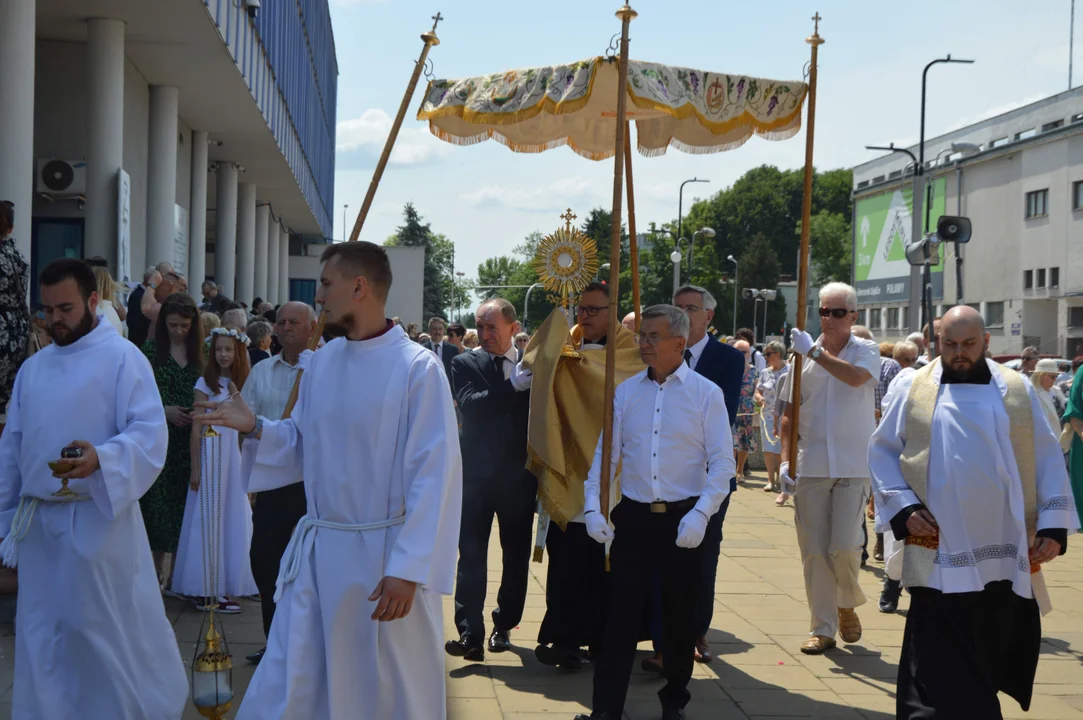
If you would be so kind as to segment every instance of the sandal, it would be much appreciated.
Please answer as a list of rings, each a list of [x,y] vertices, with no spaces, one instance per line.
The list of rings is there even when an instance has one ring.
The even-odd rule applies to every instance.
[[[839,635],[846,643],[856,643],[862,638],[862,628],[861,623],[854,609],[850,608],[838,608],[839,628]]]
[[[800,651],[805,654],[816,655],[822,654],[828,650],[836,647],[836,641],[832,638],[819,635],[814,635],[804,642],[801,646]]]

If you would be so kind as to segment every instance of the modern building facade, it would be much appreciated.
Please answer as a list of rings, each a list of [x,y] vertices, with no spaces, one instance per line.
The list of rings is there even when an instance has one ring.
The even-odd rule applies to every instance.
[[[981,310],[991,335],[990,350],[995,354],[1018,354],[1025,346],[1037,346],[1042,353],[1070,358],[1083,353],[1083,88],[1077,88],[926,141],[926,175],[933,187],[930,226],[934,231],[939,215],[962,215],[971,218],[974,236],[961,250],[961,272],[953,247],[942,248],[943,264],[932,273],[936,316],[960,301]],[[901,250],[909,239],[913,163],[904,155],[897,153],[854,167],[854,280],[859,292],[860,320],[880,338],[893,339],[906,336],[910,324],[909,267]]]
[[[36,273],[55,257],[104,257],[118,280],[140,281],[145,267],[166,260],[188,277],[191,291],[198,296],[204,278],[218,282],[228,296],[249,303],[257,296],[276,303],[289,300],[293,263],[308,254],[307,244],[327,242],[332,226],[336,103],[338,70],[327,0],[258,1],[252,0],[2,0],[0,14],[0,197],[15,203],[17,243]]]

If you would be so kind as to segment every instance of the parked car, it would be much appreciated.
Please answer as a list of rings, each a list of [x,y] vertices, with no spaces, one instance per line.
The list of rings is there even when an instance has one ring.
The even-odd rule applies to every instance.
[[[1071,367],[1072,361],[1062,358],[1057,358],[1051,355],[1042,355],[1041,359],[1051,359],[1055,360],[1061,373],[1071,373]],[[1002,360],[998,358],[1009,357],[1012,356],[997,356],[992,359],[1009,368],[1018,371],[1022,362],[1020,357],[1016,355],[1013,359]]]

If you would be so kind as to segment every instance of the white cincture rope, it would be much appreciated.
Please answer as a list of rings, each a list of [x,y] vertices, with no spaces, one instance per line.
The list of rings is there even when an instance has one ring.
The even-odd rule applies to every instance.
[[[300,571],[304,541],[309,533],[315,528],[352,532],[360,532],[384,529],[404,523],[407,516],[404,513],[395,517],[369,523],[353,524],[335,522],[311,517],[307,515],[303,516],[296,526],[283,556],[276,582],[276,590],[273,598],[276,603],[280,600],[285,586],[295,581]]]
[[[0,545],[0,563],[15,570],[18,560],[18,545],[27,534],[36,511],[42,502],[46,502],[42,498],[23,495],[20,500],[12,520],[9,532]],[[76,501],[90,500],[91,495],[79,493],[72,498]]]

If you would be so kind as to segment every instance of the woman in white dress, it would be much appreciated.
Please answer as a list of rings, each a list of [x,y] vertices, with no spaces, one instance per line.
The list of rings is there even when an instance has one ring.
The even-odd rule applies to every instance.
[[[176,559],[172,590],[176,593],[198,599],[197,606],[205,609],[206,597],[212,597],[217,613],[238,613],[241,609],[230,597],[255,595],[258,591],[251,569],[249,555],[252,533],[252,513],[240,474],[241,460],[237,431],[226,428],[214,428],[221,436],[221,478],[212,477],[203,462],[202,428],[194,423],[191,442],[192,472]],[[248,337],[234,329],[214,328],[209,337],[209,360],[204,374],[195,385],[195,401],[223,402],[239,392],[249,374]],[[216,508],[221,524],[217,542],[218,582],[216,588],[206,588],[204,577],[204,531],[213,518],[205,517],[203,508]]]
[[[778,492],[781,500],[778,504],[784,504],[787,497],[779,482],[778,472],[781,461],[781,441],[778,435],[777,399],[778,387],[787,368],[784,355],[785,349],[781,342],[774,341],[765,345],[764,354],[767,365],[759,377],[755,394],[755,402],[762,407],[761,438],[761,446],[768,476],[768,482],[764,489],[765,492]]]

